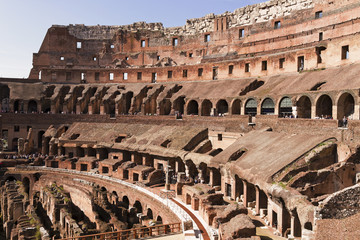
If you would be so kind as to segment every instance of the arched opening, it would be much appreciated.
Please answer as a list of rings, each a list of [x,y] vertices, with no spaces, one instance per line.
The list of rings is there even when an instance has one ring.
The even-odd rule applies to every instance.
[[[1,106],[1,111],[6,112],[10,111],[9,110],[9,104],[10,94],[10,90],[8,86],[6,85],[1,85],[0,90],[0,100],[2,105]]]
[[[256,100],[251,98],[252,99],[247,100],[246,104],[245,105],[245,115],[247,115],[256,116],[257,112],[257,104]]]
[[[125,95],[125,96],[122,101],[120,105],[119,103],[119,113],[124,114],[129,114],[129,109],[130,111],[133,96],[133,92],[127,92]]]
[[[103,192],[107,192],[107,189],[105,187],[101,187],[100,191],[101,190]]]
[[[122,201],[126,209],[127,208],[128,210],[129,206],[129,200],[127,196],[123,196]]]
[[[302,96],[297,102],[296,104],[297,110],[297,117],[300,118],[311,118],[311,103],[310,98],[306,96]]]
[[[347,93],[343,93],[345,94],[342,94],[338,101],[337,108],[337,119],[340,120],[344,118],[344,117],[349,118],[347,117],[353,118],[354,111],[355,107],[355,102],[354,98],[351,94]]]
[[[39,131],[38,134],[38,148],[41,149],[42,147],[42,137],[45,132],[43,131]]]
[[[164,222],[162,222],[162,218],[159,214],[159,217],[158,215],[156,221],[161,224]]]
[[[192,100],[188,103],[187,110],[187,115],[198,115],[198,105],[197,101],[193,100]]]
[[[292,102],[290,98],[289,97],[285,97],[281,99],[279,106],[279,117],[291,117],[292,115]]]
[[[171,111],[171,101],[168,99],[163,99],[165,100],[161,101],[159,105],[160,105],[160,115],[170,115]]]
[[[318,100],[316,104],[316,116],[320,118],[323,118],[328,119],[332,118],[332,106],[333,106],[331,98],[327,95],[322,95]]]
[[[185,102],[184,98],[186,97],[180,97],[176,99],[173,104],[174,108],[174,111],[176,111],[182,114],[184,114],[184,108]]]
[[[24,188],[25,192],[28,196],[29,198],[30,190],[30,182],[29,178],[25,177],[24,177],[22,181]]]
[[[201,116],[210,116],[212,107],[212,104],[210,100],[207,99],[203,100],[203,101],[201,105]]]
[[[49,113],[51,110],[51,100],[47,99],[46,99],[42,101],[41,110],[43,113]]]
[[[104,103],[105,111],[106,114],[115,115],[115,101],[113,100],[108,100],[108,101]]]
[[[233,101],[232,106],[232,115],[240,115],[241,111],[241,101],[238,99],[237,99]]]
[[[18,138],[13,138],[12,143],[12,151],[18,151]]]
[[[275,106],[274,101],[272,99],[268,98],[267,98],[262,102],[261,107],[261,115],[270,115],[274,114]]]
[[[113,205],[117,205],[118,201],[118,196],[116,191],[113,191],[112,194],[112,203]]]
[[[306,222],[304,226],[305,229],[312,231],[313,227],[312,229],[312,223],[310,222]]]
[[[217,113],[220,114],[227,114],[228,112],[228,104],[226,100],[222,99],[218,101],[216,105]]]
[[[28,113],[33,113],[37,112],[37,102],[34,100],[30,100],[28,103]]]
[[[15,100],[14,103],[14,112],[19,112],[20,110],[20,101],[19,100]]]
[[[147,214],[146,214],[148,219],[153,219],[153,213],[151,209],[149,207],[147,210]]]
[[[137,200],[137,202],[136,200],[133,206],[135,209],[136,207],[136,212],[138,213],[142,213],[143,210],[142,207],[141,203]]]

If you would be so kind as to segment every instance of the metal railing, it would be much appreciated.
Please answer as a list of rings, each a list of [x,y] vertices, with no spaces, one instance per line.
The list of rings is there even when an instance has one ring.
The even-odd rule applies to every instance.
[[[173,224],[168,224],[152,226],[140,228],[137,228],[112,232],[103,233],[90,235],[79,236],[61,239],[64,240],[126,240],[133,239],[146,238],[158,236],[171,234],[178,233],[182,233],[182,228],[181,223],[171,223]]]

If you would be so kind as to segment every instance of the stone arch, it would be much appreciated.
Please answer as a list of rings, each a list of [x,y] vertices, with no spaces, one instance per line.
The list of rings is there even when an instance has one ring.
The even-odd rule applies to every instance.
[[[345,92],[346,93],[342,93],[338,99],[337,104],[337,119],[341,120],[344,117],[350,117],[350,119],[353,115],[355,110],[355,99],[353,95],[351,93]]]
[[[9,111],[10,92],[10,88],[6,85],[0,85],[0,93],[1,109],[2,111],[7,112]]]
[[[332,112],[333,102],[330,96],[326,94],[323,94],[317,99],[316,104],[316,116],[321,117],[325,117],[327,116],[328,118],[332,117]]]
[[[201,104],[201,116],[210,116],[212,107],[212,102],[210,100],[206,99],[204,99]]]
[[[122,197],[122,201],[126,208],[128,209],[130,204],[129,198],[125,195]]]
[[[28,113],[37,112],[37,102],[34,100],[30,100],[28,103]]]
[[[22,106],[22,102],[18,99],[17,98],[14,102],[13,107],[14,112],[19,112],[23,110]]]
[[[244,189],[242,180],[236,173],[234,178],[235,180],[235,194],[234,198],[236,199],[240,199],[241,195],[245,194],[244,193]]]
[[[231,114],[234,115],[240,115],[241,113],[241,100],[239,99],[235,99],[232,101],[231,108]]]
[[[0,88],[0,100],[3,100],[5,98],[10,98],[10,87],[9,89],[8,85],[2,85],[1,83]]]
[[[163,99],[159,104],[160,111],[160,115],[170,115],[171,111],[171,107],[172,105],[170,99]]]
[[[118,201],[118,195],[116,191],[112,191],[111,197],[112,195],[111,200],[113,205],[116,205]]]
[[[159,214],[156,219],[157,222],[162,224],[163,223],[162,218]]]
[[[121,100],[118,105],[118,112],[121,114],[129,114],[133,97],[133,95],[134,95],[132,91],[129,91],[124,94]]]
[[[42,131],[42,130],[38,132],[38,140],[37,138],[38,142],[38,148],[41,149],[42,147],[42,138],[45,132],[46,131]]]
[[[194,179],[196,175],[197,176],[198,175],[198,171],[196,166],[193,161],[189,159],[185,161],[185,169],[187,169],[186,172],[187,176],[188,176]]]
[[[222,114],[227,114],[229,111],[228,104],[226,100],[222,99],[220,99],[217,103],[216,105],[217,113]]]
[[[199,106],[197,101],[195,100],[190,100],[187,105],[187,115],[198,115]]]
[[[147,210],[147,214],[146,215],[148,219],[153,219],[153,212],[151,208],[148,208]]]
[[[290,97],[286,96],[282,98],[279,103],[279,117],[293,116],[292,115],[292,101]]]
[[[115,100],[113,99],[109,99],[108,101],[104,102],[104,109],[106,114],[115,115]]]
[[[175,101],[174,99],[173,105],[174,111],[176,111],[182,114],[184,114],[185,98],[186,97],[180,96],[182,97],[178,97]]]
[[[245,115],[249,115],[256,116],[257,112],[257,102],[254,98],[250,98],[246,101],[245,106]]]
[[[312,103],[310,97],[303,95],[298,99],[296,103],[297,111],[297,117],[300,118],[311,118],[311,107]]]
[[[49,99],[44,99],[43,101],[42,99],[41,106],[41,111],[44,113],[49,113],[51,110],[51,100]]]
[[[138,200],[136,200],[134,204],[133,205],[133,206],[136,210],[137,213],[142,213],[143,210],[141,202]]]
[[[262,101],[261,106],[261,115],[273,115],[275,111],[275,104],[273,100],[274,99],[272,99],[268,97],[269,98],[266,98]]]

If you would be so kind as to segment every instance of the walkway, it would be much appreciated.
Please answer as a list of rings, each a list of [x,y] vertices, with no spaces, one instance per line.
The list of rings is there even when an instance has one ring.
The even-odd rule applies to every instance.
[[[177,201],[173,199],[170,200],[172,201],[179,206],[190,215],[190,217],[194,220],[202,234],[204,240],[210,240],[210,238],[205,228],[200,221],[194,214],[181,204]]]

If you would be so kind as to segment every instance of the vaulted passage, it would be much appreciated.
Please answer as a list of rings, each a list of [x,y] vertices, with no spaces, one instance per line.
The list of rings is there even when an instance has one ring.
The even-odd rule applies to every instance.
[[[37,112],[37,105],[36,101],[32,100],[30,100],[28,104],[28,113]]]
[[[284,117],[293,115],[292,114],[292,102],[290,98],[289,97],[285,97],[280,101],[279,108],[279,117]]]
[[[207,99],[203,100],[203,101],[201,105],[201,116],[210,116],[212,107],[212,105],[211,101],[210,101]]]
[[[169,115],[171,112],[171,101],[168,99],[163,99],[165,100],[161,101],[159,105],[160,109],[160,115]]]
[[[232,114],[233,115],[240,115],[241,111],[241,101],[238,99],[236,99],[232,104],[232,108],[231,106],[232,112],[231,110]]]
[[[264,115],[269,115],[274,114],[275,106],[275,105],[272,99],[268,98],[266,98],[263,102],[261,106],[261,114]]]
[[[316,104],[316,116],[322,118],[331,118],[332,116],[332,102],[331,98],[327,95],[322,95],[318,100]]]
[[[338,101],[337,110],[337,117],[340,121],[343,117],[349,117],[351,118],[354,113],[355,105],[354,107],[355,103],[353,96],[352,95],[348,93],[343,93],[345,94],[342,94]]]
[[[187,109],[187,115],[198,115],[198,104],[195,100],[191,100],[188,104]]]
[[[300,118],[311,118],[311,102],[308,96],[302,96],[297,102],[296,107],[297,105],[297,116]]]
[[[222,99],[218,101],[216,105],[217,110],[219,114],[227,114],[228,112],[228,103],[226,102],[227,101]]]
[[[257,113],[257,104],[256,100],[252,99],[250,99],[246,102],[245,107],[245,113],[246,115],[250,115],[255,116]]]

